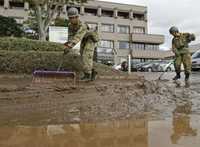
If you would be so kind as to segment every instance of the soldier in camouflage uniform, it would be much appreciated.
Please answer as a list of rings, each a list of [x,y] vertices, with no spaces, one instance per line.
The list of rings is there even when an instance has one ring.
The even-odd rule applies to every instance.
[[[185,74],[185,82],[187,87],[189,84],[189,79],[191,71],[191,56],[189,50],[188,45],[190,42],[195,40],[195,38],[194,34],[186,33],[180,33],[177,28],[173,26],[174,27],[171,27],[169,31],[172,36],[173,34],[174,38],[172,40],[172,50],[175,54],[175,60],[174,64],[176,73],[176,75],[173,79],[173,80],[177,80],[181,78],[180,74],[181,72],[181,65],[183,62]]]
[[[98,35],[97,30],[90,30],[88,26],[80,21],[79,19],[78,10],[75,8],[70,8],[68,11],[69,22],[68,29],[68,34],[69,34],[68,38],[68,42],[65,43],[65,48],[64,52],[65,54],[72,48],[80,41],[81,41],[80,49],[80,53],[83,64],[83,68],[84,76],[80,79],[83,80],[94,80],[97,73],[93,68],[93,60],[94,50],[99,39]]]

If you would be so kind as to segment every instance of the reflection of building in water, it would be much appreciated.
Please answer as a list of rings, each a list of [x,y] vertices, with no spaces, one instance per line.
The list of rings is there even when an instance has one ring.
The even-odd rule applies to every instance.
[[[81,129],[82,129],[81,135],[85,138],[87,146],[105,147],[109,146],[116,147],[129,147],[127,146],[136,147],[148,147],[148,129],[147,127],[148,125],[146,120],[141,120],[133,121],[123,120],[125,121],[116,122],[104,123],[96,124],[92,126],[87,125],[81,125]]]
[[[12,128],[0,128],[0,131],[5,133],[0,135],[0,145],[6,147],[10,146],[21,147],[26,147],[24,146],[33,147],[43,146],[54,147],[112,147],[148,147],[148,124],[147,120],[143,120],[131,121],[124,120],[119,122],[111,122],[92,124],[86,124],[60,125],[56,126],[40,127],[19,127],[11,129]]]
[[[176,105],[176,107],[174,111],[173,112],[173,131],[174,131],[172,135],[171,134],[171,139],[172,143],[176,144],[181,137],[184,136],[196,136],[197,134],[197,130],[192,128],[190,122],[190,118],[189,114],[191,113],[192,104],[189,102],[185,103],[187,104],[181,105]]]

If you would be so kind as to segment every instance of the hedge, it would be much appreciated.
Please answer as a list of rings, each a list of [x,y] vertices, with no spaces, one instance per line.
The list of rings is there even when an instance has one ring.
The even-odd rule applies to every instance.
[[[6,37],[0,37],[0,50],[15,51],[62,51],[64,50],[64,46],[63,45],[59,43],[47,42],[42,41],[34,40],[23,38]]]
[[[7,72],[10,73],[31,73],[35,70],[57,70],[58,67],[61,61],[63,56],[63,52],[48,52],[28,51],[27,52],[21,51],[0,51],[0,72],[3,73]],[[64,60],[63,65],[61,70],[65,69],[66,70],[67,69],[75,71],[80,71],[82,66],[81,63],[82,63],[79,55],[77,54],[71,53],[69,54],[64,56]]]
[[[46,42],[37,41],[28,39],[20,38],[11,38],[7,37],[3,38],[0,37],[0,73],[25,73],[30,74],[35,70],[57,70],[58,67],[62,59],[63,55],[63,49],[64,49],[62,44]],[[75,51],[76,50],[72,51],[64,57],[64,62],[61,70],[71,70],[79,72],[82,70],[82,64],[81,60],[80,55],[77,54],[77,50]],[[115,74],[115,70],[114,72],[110,67],[100,64],[97,64],[95,63],[94,65],[99,74]]]

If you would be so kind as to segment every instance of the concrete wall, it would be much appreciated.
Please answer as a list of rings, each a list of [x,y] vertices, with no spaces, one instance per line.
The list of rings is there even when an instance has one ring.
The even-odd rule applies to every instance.
[[[132,41],[135,42],[149,43],[156,44],[162,44],[164,42],[164,38],[163,35],[159,35],[147,34],[132,34],[131,37],[132,37]]]

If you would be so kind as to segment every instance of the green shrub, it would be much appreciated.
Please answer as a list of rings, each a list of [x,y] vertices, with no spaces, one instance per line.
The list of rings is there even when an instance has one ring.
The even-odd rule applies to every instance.
[[[61,61],[63,56],[62,52],[47,52],[29,51],[25,52],[21,51],[0,51],[0,72],[3,73],[31,73],[35,70],[57,70],[58,67]],[[82,66],[81,65],[82,61],[81,63],[80,57],[79,55],[72,53],[70,53],[64,57],[64,62],[62,68],[63,69],[67,70],[65,69],[76,71],[80,71]]]
[[[0,35],[1,37],[8,36],[12,36],[21,37],[24,33],[22,29],[22,25],[18,24],[17,23],[15,19],[10,17],[7,17],[0,15]]]
[[[38,41],[21,38],[11,38],[7,37],[3,38],[0,37],[0,73],[25,73],[30,74],[35,70],[57,70],[58,67],[62,59],[63,55],[63,49],[64,49],[62,44]],[[66,70],[72,70],[78,72],[82,71],[82,62],[80,56],[77,54],[72,50],[69,54],[65,55],[64,60],[64,62],[61,70],[65,69]],[[113,74],[116,72],[112,72],[111,68],[104,65],[98,64],[94,64],[95,68],[98,72],[98,74]]]
[[[27,39],[23,38],[6,37],[0,37],[0,50],[15,51],[62,51],[64,50],[64,46],[62,44],[58,43],[48,42],[44,42],[36,40]]]

